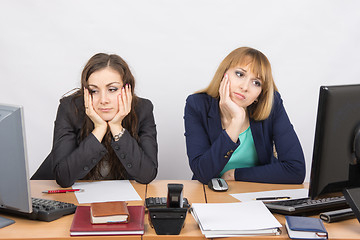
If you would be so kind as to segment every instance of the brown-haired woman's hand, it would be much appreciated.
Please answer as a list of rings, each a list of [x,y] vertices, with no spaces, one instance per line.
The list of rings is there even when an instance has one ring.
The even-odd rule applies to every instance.
[[[108,122],[111,131],[113,135],[115,135],[119,133],[122,129],[122,122],[125,117],[130,113],[131,109],[132,97],[131,87],[128,83],[121,89],[121,93],[118,97],[118,104],[119,110],[112,120]]]
[[[86,114],[94,124],[94,129],[92,132],[95,137],[101,142],[106,132],[107,128],[107,122],[102,119],[96,112],[93,106],[92,100],[92,96],[90,94],[88,89],[84,88],[84,100],[85,112]]]

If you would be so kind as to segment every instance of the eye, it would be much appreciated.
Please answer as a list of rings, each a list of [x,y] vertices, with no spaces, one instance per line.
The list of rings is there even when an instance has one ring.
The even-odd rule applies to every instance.
[[[262,84],[260,80],[253,80],[253,84],[258,87],[261,87]]]
[[[119,89],[116,87],[110,87],[108,91],[111,92],[115,92]]]
[[[244,75],[244,73],[240,71],[235,71],[235,74],[239,77],[243,77]]]
[[[98,93],[98,90],[94,89],[89,89],[89,93],[92,95]]]

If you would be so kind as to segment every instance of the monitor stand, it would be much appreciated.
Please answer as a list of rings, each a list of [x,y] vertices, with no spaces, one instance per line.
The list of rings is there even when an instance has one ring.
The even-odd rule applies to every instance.
[[[7,226],[12,224],[16,222],[14,220],[3,217],[0,216],[0,229]]]

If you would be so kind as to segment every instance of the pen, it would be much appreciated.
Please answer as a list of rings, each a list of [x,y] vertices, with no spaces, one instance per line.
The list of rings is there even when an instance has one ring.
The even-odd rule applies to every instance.
[[[255,200],[281,200],[290,199],[290,197],[284,196],[280,197],[265,197],[255,198]]]
[[[76,191],[81,192],[85,190],[81,189],[59,189],[57,190],[51,190],[43,191],[42,193],[52,194],[53,193],[61,193],[74,192],[78,192]]]

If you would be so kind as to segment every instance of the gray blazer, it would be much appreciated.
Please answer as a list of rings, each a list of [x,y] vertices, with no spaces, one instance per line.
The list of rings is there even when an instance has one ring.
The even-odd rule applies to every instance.
[[[89,173],[91,169],[97,165],[107,152],[107,150],[103,144],[99,142],[93,134],[89,134],[86,138],[80,141],[80,133],[85,115],[82,97],[74,99],[72,95],[61,99],[55,122],[54,132],[53,147],[51,152],[42,165],[31,179],[55,179],[60,186],[65,187],[71,186],[75,181],[83,178]],[[119,141],[112,141],[111,145],[117,156],[127,172],[129,179],[134,179],[138,182],[143,183],[149,183],[157,176],[158,161],[157,157],[158,153],[158,149],[156,137],[157,133],[153,113],[153,106],[150,100],[139,98],[138,105],[134,108],[138,117],[138,130],[139,142],[134,139],[126,129]],[[50,172],[50,176],[46,176],[43,173],[45,169]],[[74,102],[80,111],[76,113]]]

